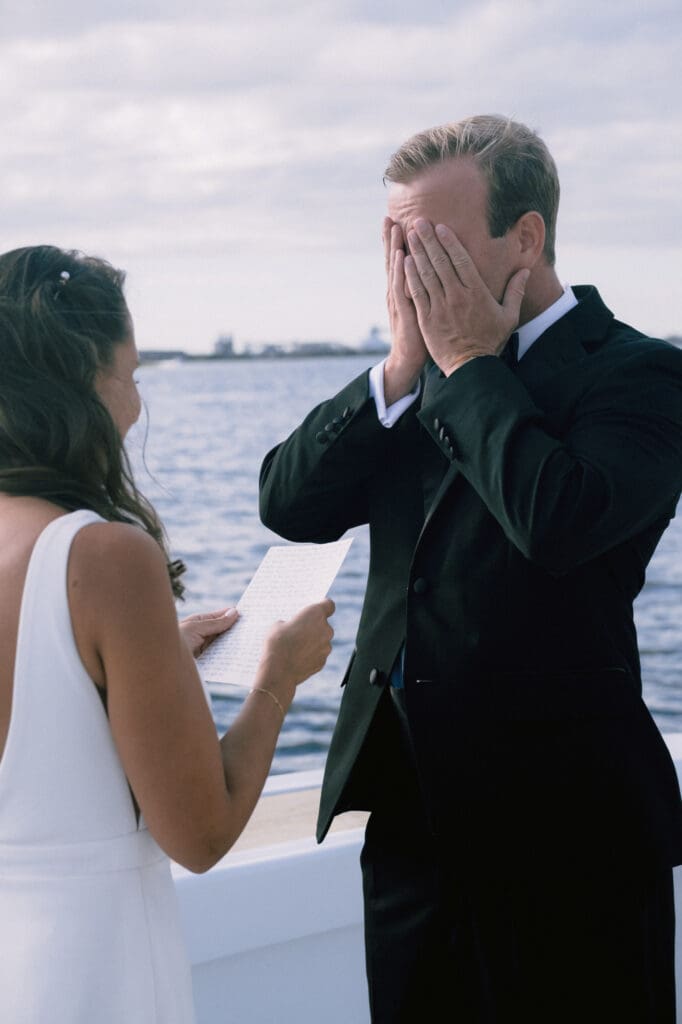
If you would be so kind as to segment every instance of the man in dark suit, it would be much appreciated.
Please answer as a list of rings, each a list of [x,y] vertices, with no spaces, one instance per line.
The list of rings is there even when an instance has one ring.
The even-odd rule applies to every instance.
[[[615,320],[593,287],[562,288],[554,268],[554,237],[559,188],[554,161],[536,133],[503,118],[484,116],[421,133],[402,146],[388,165],[389,213],[384,229],[392,348],[386,361],[313,410],[291,437],[267,455],[261,473],[261,513],[265,524],[292,541],[331,541],[356,524],[370,523],[371,559],[365,604],[325,773],[317,835],[322,840],[334,814],[356,807],[371,810],[362,857],[368,978],[374,1024],[423,1021],[636,1024],[674,1021],[672,866],[682,860],[680,797],[672,761],[643,701],[632,606],[659,538],[675,511],[682,483],[682,353]]]

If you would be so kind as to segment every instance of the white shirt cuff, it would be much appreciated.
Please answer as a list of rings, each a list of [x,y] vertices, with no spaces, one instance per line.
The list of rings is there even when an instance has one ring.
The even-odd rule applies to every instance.
[[[411,392],[387,407],[385,402],[384,385],[384,368],[386,360],[370,369],[369,380],[369,391],[375,403],[379,420],[384,427],[389,428],[393,426],[404,412],[408,409],[419,396],[421,388],[420,380]]]

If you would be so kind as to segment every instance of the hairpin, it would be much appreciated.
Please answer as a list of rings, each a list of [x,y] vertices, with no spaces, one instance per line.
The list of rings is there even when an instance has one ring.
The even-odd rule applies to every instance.
[[[60,285],[63,286],[69,281],[71,276],[68,271],[65,270],[60,273]]]

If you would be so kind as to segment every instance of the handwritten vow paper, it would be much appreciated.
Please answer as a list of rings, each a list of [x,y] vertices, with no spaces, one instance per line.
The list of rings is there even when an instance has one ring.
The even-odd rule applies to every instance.
[[[270,548],[237,605],[240,616],[233,628],[218,638],[198,660],[198,666],[205,680],[211,683],[211,689],[218,689],[226,685],[252,686],[266,636],[275,621],[289,619],[305,606],[322,600],[326,595],[352,543],[351,538],[327,544],[276,546]]]

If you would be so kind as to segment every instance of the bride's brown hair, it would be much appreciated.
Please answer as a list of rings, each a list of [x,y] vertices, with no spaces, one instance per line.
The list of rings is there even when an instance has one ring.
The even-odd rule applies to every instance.
[[[105,261],[48,245],[17,249],[0,256],[0,491],[9,494],[44,498],[70,511],[89,508],[107,520],[136,524],[152,536],[165,554],[174,595],[182,596],[182,563],[169,560],[163,527],[153,507],[137,489],[121,436],[95,390],[96,373],[111,366],[116,346],[127,339],[132,328],[123,290],[125,274]]]

